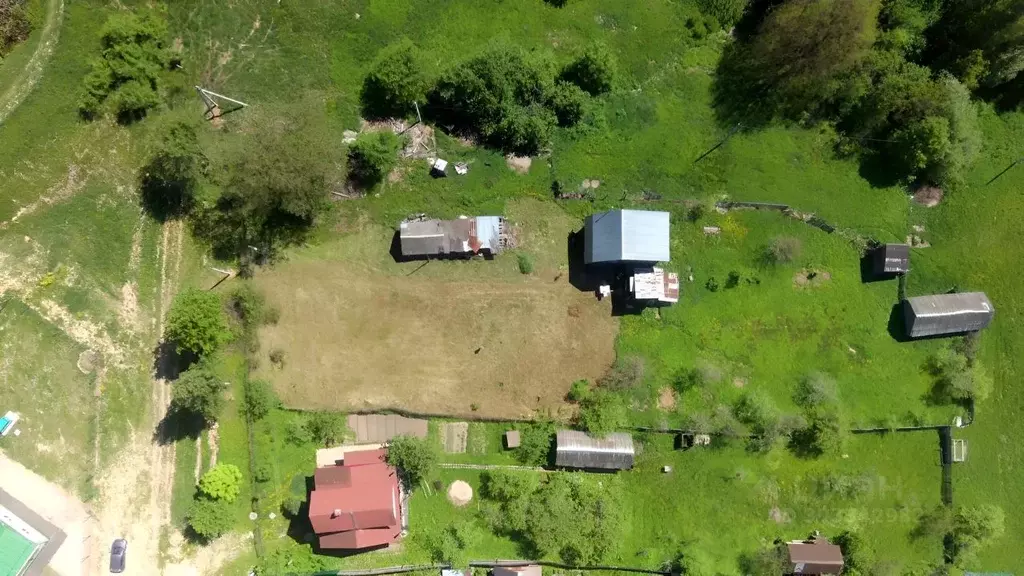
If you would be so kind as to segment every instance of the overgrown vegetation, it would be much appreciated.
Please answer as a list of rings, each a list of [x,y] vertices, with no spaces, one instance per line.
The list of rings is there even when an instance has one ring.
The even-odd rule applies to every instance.
[[[169,218],[183,217],[189,214],[198,202],[203,181],[208,169],[208,161],[199,144],[196,127],[190,123],[175,121],[166,126],[158,146],[141,172],[140,184],[142,203],[147,212],[155,218],[162,221]]]
[[[375,131],[362,133],[349,147],[349,174],[351,179],[364,187],[368,188],[382,182],[398,161],[397,154],[402,145],[400,138],[391,131]]]
[[[174,343],[179,353],[189,353],[199,357],[211,354],[230,339],[231,335],[219,296],[215,293],[194,288],[190,288],[180,292],[176,297],[168,314],[164,337],[167,341]]]
[[[32,27],[25,0],[0,0],[0,62],[4,56],[12,50],[15,45],[25,40],[31,31]]]
[[[970,400],[983,401],[990,395],[993,387],[992,377],[976,359],[969,357],[965,342],[961,340],[959,344],[942,347],[929,358],[926,368],[935,380],[933,395],[936,400],[943,402],[965,402]]]
[[[220,415],[224,404],[223,396],[225,388],[224,383],[208,368],[202,364],[196,364],[184,372],[172,385],[172,393],[171,410],[175,412],[201,419],[205,423],[214,423]]]
[[[411,436],[399,435],[388,442],[387,453],[387,463],[398,469],[407,485],[411,488],[418,486],[423,482],[431,479],[438,460],[438,451],[435,443],[428,439],[423,439]]]

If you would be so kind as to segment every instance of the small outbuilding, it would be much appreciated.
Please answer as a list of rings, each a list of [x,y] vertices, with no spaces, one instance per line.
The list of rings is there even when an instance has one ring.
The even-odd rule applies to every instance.
[[[787,543],[790,565],[789,573],[794,574],[819,575],[830,574],[840,574],[844,565],[843,555],[840,547],[819,536],[807,541],[796,541]]]
[[[910,247],[905,244],[886,244],[877,248],[874,252],[874,273],[877,275],[882,275],[903,274],[909,271],[909,267]]]
[[[971,292],[913,297],[903,301],[906,335],[912,338],[963,333],[977,331],[988,326],[994,315],[994,308],[985,294],[981,292]]]
[[[629,279],[629,291],[634,300],[645,304],[656,305],[669,305],[679,302],[680,286],[678,275],[673,272],[669,272],[657,267],[647,268],[637,269]]]
[[[542,576],[542,570],[541,566],[533,564],[528,565],[510,566],[496,566],[492,568],[491,575],[494,576]]]
[[[425,219],[421,218],[403,221],[399,226],[399,239],[402,255],[406,257],[425,257],[470,256],[477,254],[491,255],[500,253],[505,245],[506,226],[504,218],[497,216],[479,216],[477,217],[462,217],[452,220]]]
[[[632,469],[635,453],[632,437],[625,433],[611,433],[602,438],[594,438],[581,431],[569,430],[561,430],[556,433],[556,459],[555,463],[557,467],[611,471]]]
[[[520,431],[516,430],[510,430],[505,433],[505,444],[507,449],[511,449],[518,448],[521,444]]]
[[[670,258],[670,216],[669,212],[632,210],[612,210],[588,216],[585,222],[584,239],[585,243],[584,264],[619,263],[633,263],[653,265],[658,262],[668,262]]]

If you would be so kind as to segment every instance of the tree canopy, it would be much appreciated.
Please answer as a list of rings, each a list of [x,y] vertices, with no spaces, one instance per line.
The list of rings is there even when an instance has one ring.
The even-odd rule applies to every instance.
[[[232,528],[233,520],[230,504],[224,500],[212,499],[200,497],[193,500],[192,504],[187,513],[186,520],[192,531],[203,540],[212,540],[222,535]]]
[[[165,128],[158,146],[141,172],[141,190],[143,206],[149,214],[159,220],[187,215],[195,205],[208,164],[207,160],[199,144],[196,130],[193,124],[175,120]]]
[[[416,486],[432,477],[438,458],[438,452],[434,443],[429,439],[423,439],[399,434],[388,443],[387,456],[388,463],[398,469],[403,478],[411,488]]]
[[[172,385],[172,394],[171,409],[176,412],[185,412],[201,418],[206,422],[215,422],[223,409],[224,402],[223,394],[225,387],[224,383],[210,370],[202,365],[195,365],[183,373]]]
[[[219,296],[214,293],[190,287],[177,295],[168,313],[164,337],[175,344],[179,352],[189,352],[199,356],[209,355],[215,351],[223,344],[230,340],[231,335]]]
[[[204,473],[199,482],[199,490],[208,498],[233,502],[237,497],[240,491],[240,485],[242,478],[242,473],[236,465],[220,463]]]
[[[398,153],[402,146],[401,138],[390,131],[372,131],[361,134],[349,147],[349,172],[352,179],[361,185],[368,188],[381,182],[397,163]]]
[[[401,117],[413,111],[413,102],[422,101],[427,85],[422,55],[413,43],[408,39],[404,39],[383,49],[377,56],[364,80],[361,95],[364,114],[370,117]]]

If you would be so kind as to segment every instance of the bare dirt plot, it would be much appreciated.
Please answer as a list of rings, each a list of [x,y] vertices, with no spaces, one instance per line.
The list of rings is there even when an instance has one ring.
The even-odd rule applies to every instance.
[[[281,265],[256,279],[271,304],[280,308],[280,322],[263,329],[260,340],[263,348],[259,376],[271,380],[287,405],[302,408],[368,409],[397,408],[426,413],[475,414],[496,417],[524,417],[536,410],[560,405],[572,381],[582,378],[594,379],[603,374],[614,358],[614,341],[617,324],[607,307],[573,288],[564,276],[553,281],[554,273],[526,278],[479,277],[471,281],[459,280],[477,266],[502,266],[500,255],[496,262],[447,263],[451,272],[446,276],[395,275],[344,260],[297,260]],[[273,367],[267,358],[270,351],[278,349],[285,353],[283,367]]]

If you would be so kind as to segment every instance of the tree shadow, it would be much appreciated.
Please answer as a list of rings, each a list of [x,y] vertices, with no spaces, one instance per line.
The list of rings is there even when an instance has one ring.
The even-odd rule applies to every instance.
[[[305,476],[305,494],[302,502],[297,512],[293,514],[287,510],[282,506],[281,513],[289,522],[286,532],[287,536],[299,544],[305,544],[316,545],[317,539],[311,523],[309,519],[309,496],[314,487],[314,476]],[[297,494],[292,493],[292,496],[298,497]]]
[[[859,161],[858,174],[874,187],[879,188],[891,187],[906,183],[901,172],[883,152],[865,148],[859,155]]]
[[[815,444],[815,433],[810,426],[794,431],[791,435],[786,447],[796,456],[803,459],[812,459],[820,457],[823,453],[821,449]]]
[[[901,301],[893,306],[891,310],[887,328],[890,336],[896,341],[902,343],[909,342],[913,340],[907,333],[905,316],[904,315],[904,305]]]
[[[760,76],[759,71],[750,62],[749,45],[738,41],[727,45],[718,64],[711,88],[713,109],[717,123],[722,127],[731,127],[741,124],[745,132],[764,127],[770,123],[775,115],[775,108],[772,104],[772,90]]]
[[[174,341],[162,341],[157,344],[153,351],[153,371],[156,378],[166,380],[170,382],[175,380],[198,360],[197,356],[189,351],[179,352]]]
[[[876,262],[877,258],[874,250],[869,250],[860,257],[860,272],[861,282],[865,284],[892,280],[898,278],[899,273],[878,273],[876,269]]]
[[[194,440],[198,438],[207,425],[202,416],[189,411],[177,410],[170,410],[158,424],[153,435],[153,441],[162,446],[168,445],[187,438]]]

